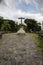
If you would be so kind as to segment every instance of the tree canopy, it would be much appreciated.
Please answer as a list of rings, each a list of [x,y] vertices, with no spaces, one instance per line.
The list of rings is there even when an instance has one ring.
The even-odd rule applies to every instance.
[[[5,19],[2,17],[0,17],[0,31],[4,31],[7,32],[5,31],[15,32],[19,29],[19,25],[14,21],[13,20]]]
[[[25,19],[25,21],[24,21],[27,26],[26,29],[26,31],[34,31],[32,32],[40,31],[41,30],[41,26],[36,20],[32,19]]]
[[[3,17],[0,17],[0,31],[3,23]]]
[[[10,20],[8,19],[4,19],[3,17],[0,17],[0,31],[6,31],[4,32],[8,31],[13,32],[17,32],[21,26],[21,24],[17,25],[19,24],[15,22],[17,21]],[[24,28],[26,32],[36,32],[41,30],[41,24],[36,21],[37,20],[31,19],[25,19],[25,21],[24,21],[26,25],[26,27],[24,24],[22,25]]]

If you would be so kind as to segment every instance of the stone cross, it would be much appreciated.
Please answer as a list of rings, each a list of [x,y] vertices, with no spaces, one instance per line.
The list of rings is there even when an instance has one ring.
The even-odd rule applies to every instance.
[[[21,26],[22,24],[22,20],[26,18],[21,17],[17,19],[21,19]]]

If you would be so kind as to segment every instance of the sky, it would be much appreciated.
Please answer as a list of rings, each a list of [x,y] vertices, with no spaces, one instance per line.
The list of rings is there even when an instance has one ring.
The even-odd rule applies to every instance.
[[[20,22],[18,19],[19,17],[30,18],[35,19],[40,22],[42,22],[43,20],[43,0],[0,0],[0,16],[3,16],[5,18],[14,20]]]

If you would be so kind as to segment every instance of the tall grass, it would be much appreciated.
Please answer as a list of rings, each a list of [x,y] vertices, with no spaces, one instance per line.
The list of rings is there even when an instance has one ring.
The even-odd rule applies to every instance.
[[[32,34],[32,36],[33,36],[35,41],[37,45],[41,50],[43,53],[43,40],[41,39],[40,38],[38,34]]]

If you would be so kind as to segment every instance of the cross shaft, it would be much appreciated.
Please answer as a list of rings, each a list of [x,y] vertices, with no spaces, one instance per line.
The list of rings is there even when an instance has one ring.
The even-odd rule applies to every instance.
[[[22,24],[22,20],[26,18],[21,17],[17,19],[21,19],[21,26]]]

